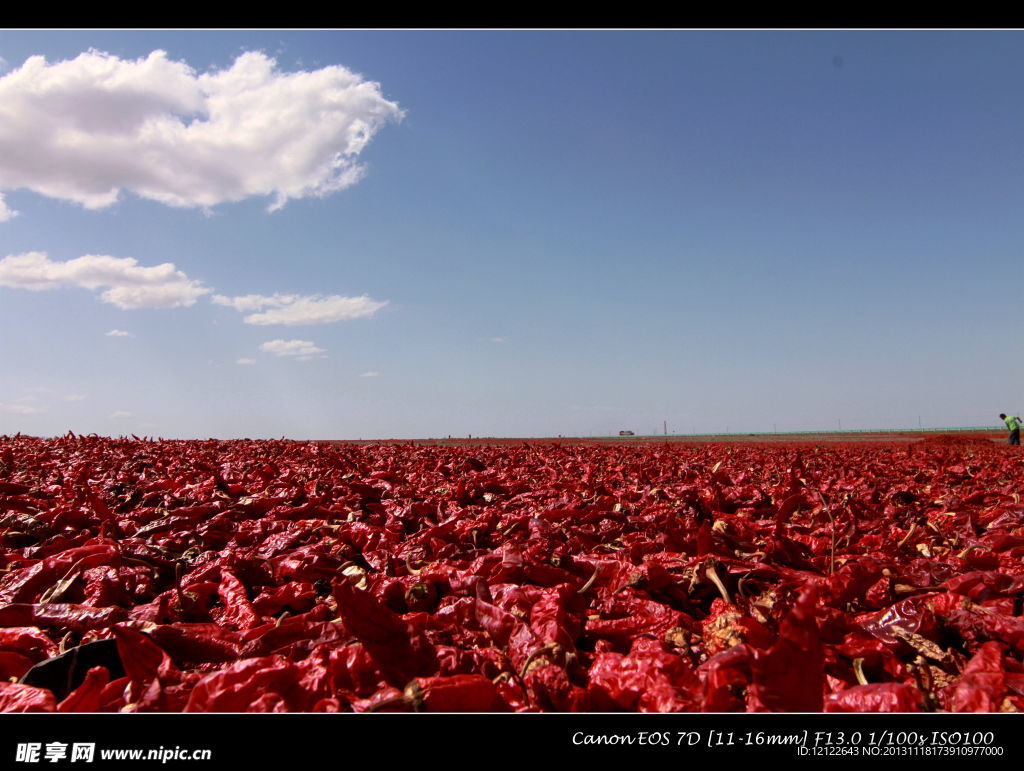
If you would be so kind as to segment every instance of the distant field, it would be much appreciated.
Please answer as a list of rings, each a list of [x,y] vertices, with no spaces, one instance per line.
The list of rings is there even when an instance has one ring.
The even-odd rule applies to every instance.
[[[751,443],[790,444],[855,443],[901,443],[922,441],[945,444],[970,444],[978,442],[1005,443],[1007,433],[1000,431],[952,431],[948,433],[922,430],[901,432],[884,431],[876,432],[771,433],[647,436],[567,437],[518,438],[502,437],[462,437],[415,439],[339,441],[343,443],[371,444],[386,442],[460,446],[470,445],[493,446],[531,444],[597,444],[630,445],[655,443],[659,444],[688,445]]]

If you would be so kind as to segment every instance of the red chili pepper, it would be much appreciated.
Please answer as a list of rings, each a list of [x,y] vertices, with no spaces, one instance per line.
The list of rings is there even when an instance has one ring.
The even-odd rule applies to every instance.
[[[280,441],[178,442],[69,436],[57,439],[0,436],[0,677],[18,677],[63,652],[114,638],[128,676],[94,667],[70,695],[22,684],[0,695],[0,709],[307,711],[423,710],[838,711],[992,711],[1024,708],[1024,637],[1019,600],[1024,586],[1024,507],[1018,487],[1024,456],[979,437],[940,437],[921,442],[802,445],[565,442],[353,445]]]

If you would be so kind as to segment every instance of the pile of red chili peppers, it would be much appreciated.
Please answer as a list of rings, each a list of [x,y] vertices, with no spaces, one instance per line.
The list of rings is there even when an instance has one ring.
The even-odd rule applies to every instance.
[[[654,711],[1016,711],[1024,709],[1024,501],[1020,497],[1024,455],[983,440],[815,446],[545,443],[465,446],[113,439],[70,435],[60,438],[0,437],[0,711],[149,711]]]

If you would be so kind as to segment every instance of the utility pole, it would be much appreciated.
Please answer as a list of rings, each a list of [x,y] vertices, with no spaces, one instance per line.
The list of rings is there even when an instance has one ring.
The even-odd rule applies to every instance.
[[[664,435],[667,436],[667,420],[665,421],[663,421]]]

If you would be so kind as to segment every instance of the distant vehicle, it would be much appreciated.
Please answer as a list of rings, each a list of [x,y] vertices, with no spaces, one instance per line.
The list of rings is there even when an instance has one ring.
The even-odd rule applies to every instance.
[[[636,434],[632,431],[628,430],[622,430],[619,432],[619,436],[633,436]]]

